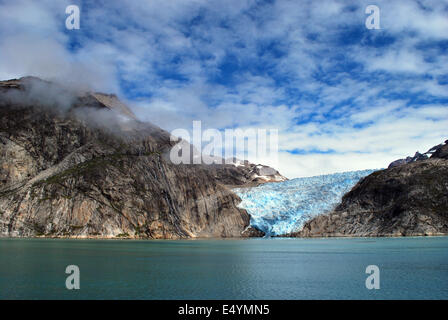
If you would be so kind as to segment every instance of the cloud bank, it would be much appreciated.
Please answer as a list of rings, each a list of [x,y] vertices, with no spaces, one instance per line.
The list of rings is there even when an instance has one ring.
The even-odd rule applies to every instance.
[[[139,117],[169,130],[177,128],[192,129],[192,120],[201,120],[204,128],[279,128],[279,171],[290,178],[350,170],[385,167],[391,161],[429,148],[447,138],[448,116],[448,5],[446,1],[375,1],[380,10],[381,30],[368,30],[365,26],[365,8],[372,3],[368,1],[251,1],[247,0],[207,1],[198,0],[178,1],[41,1],[0,2],[0,79],[31,75],[63,81],[73,86],[88,87],[98,91],[115,92],[131,104]],[[76,3],[81,9],[81,30],[65,30],[65,6]]]

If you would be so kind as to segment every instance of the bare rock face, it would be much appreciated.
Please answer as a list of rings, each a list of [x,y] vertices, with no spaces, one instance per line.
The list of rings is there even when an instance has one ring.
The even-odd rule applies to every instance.
[[[290,236],[307,237],[367,236],[405,236],[444,235],[448,234],[448,160],[434,155],[430,159],[413,162],[384,170],[377,171],[364,178],[348,193],[343,197],[342,202],[335,210],[329,214],[317,216],[306,223],[301,231]]]
[[[435,158],[446,159],[448,160],[448,140],[446,140],[444,145],[439,145],[434,151],[431,156],[431,158]]]
[[[443,143],[445,144],[440,144],[431,148],[426,152],[422,154],[417,151],[413,157],[408,156],[407,158],[401,159],[396,160],[389,164],[388,168],[391,168],[399,166],[405,164],[417,161],[421,161],[425,160],[429,158],[443,158],[447,159],[448,157],[448,140]]]
[[[246,160],[242,161],[234,158],[229,164],[214,164],[206,166],[206,169],[210,171],[218,179],[226,185],[232,187],[239,186],[237,187],[249,186],[253,187],[265,183],[287,181],[288,179],[282,175],[274,168],[264,165],[259,164],[257,165]]]
[[[225,166],[217,167],[212,170],[203,165],[173,165],[164,156],[173,145],[168,133],[153,125],[137,121],[131,111],[114,96],[95,93],[74,93],[38,79],[24,78],[0,82],[0,236],[97,237],[164,238],[171,239],[197,237],[240,237],[249,225],[250,216],[243,210],[236,207],[241,200],[223,184],[239,179],[227,175]]]
[[[265,232],[262,231],[255,227],[251,226],[249,226],[243,231],[242,236],[245,237],[249,238],[250,237],[263,237],[266,235]]]

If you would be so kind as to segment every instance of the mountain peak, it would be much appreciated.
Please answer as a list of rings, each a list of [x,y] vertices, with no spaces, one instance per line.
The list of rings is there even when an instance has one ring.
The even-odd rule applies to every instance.
[[[409,163],[417,161],[421,161],[426,160],[430,158],[442,158],[447,159],[448,157],[448,140],[447,140],[443,143],[435,146],[431,148],[426,152],[422,154],[421,153],[417,151],[413,157],[408,156],[408,157],[401,159],[396,160],[390,163],[388,167],[389,168],[391,168],[403,165]]]
[[[169,133],[151,124],[138,121],[132,111],[113,94],[79,91],[33,77],[0,81],[0,236],[95,237],[166,238],[215,237],[243,237],[257,234],[247,232],[250,220],[249,214],[237,206],[241,200],[227,185],[243,185],[249,182],[261,183],[254,174],[258,173],[280,175],[276,170],[247,163],[241,167],[230,164],[196,165],[173,164],[166,156],[173,144]]]

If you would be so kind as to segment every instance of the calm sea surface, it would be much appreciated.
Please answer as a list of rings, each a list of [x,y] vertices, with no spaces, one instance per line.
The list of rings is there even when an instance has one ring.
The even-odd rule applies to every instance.
[[[448,237],[428,238],[303,239],[196,240],[173,241],[83,240],[29,239],[0,239],[0,299],[448,299]],[[67,290],[65,286],[66,276],[65,270],[68,265],[77,265],[80,270],[80,290]],[[380,290],[367,290],[365,284],[367,276],[365,272],[367,265],[377,265],[380,270]]]

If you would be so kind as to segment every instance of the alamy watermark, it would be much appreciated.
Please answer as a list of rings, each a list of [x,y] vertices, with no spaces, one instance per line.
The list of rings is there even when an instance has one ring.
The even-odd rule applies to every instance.
[[[66,19],[65,24],[66,28],[69,30],[77,29],[76,30],[80,29],[80,10],[78,6],[76,5],[70,5],[66,7],[65,13],[69,15]]]
[[[365,23],[365,25],[367,29],[380,29],[380,9],[378,6],[374,5],[368,5],[365,10],[365,13],[370,15],[366,18]]]
[[[76,265],[70,265],[66,267],[65,273],[70,275],[66,278],[65,286],[66,285],[67,290],[79,290],[80,288],[80,270],[78,266]]]
[[[192,136],[187,129],[176,129],[171,132],[171,141],[178,143],[170,150],[170,159],[173,164],[234,164],[236,160],[245,161],[251,159],[252,162],[260,163],[268,158],[271,165],[277,164],[278,160],[278,129],[226,129],[223,131],[216,129],[207,129],[203,131],[201,121],[193,121]]]
[[[367,265],[365,272],[370,275],[366,278],[365,283],[366,288],[370,290],[375,289],[380,289],[380,270],[378,266],[374,265],[369,265],[368,267]]]
[[[69,30],[80,29],[80,8],[76,5],[70,5],[66,7],[65,13],[68,15],[65,22],[66,28]],[[365,25],[367,29],[380,29],[380,8],[376,5],[368,5],[365,9],[365,14],[369,15],[365,21]]]

